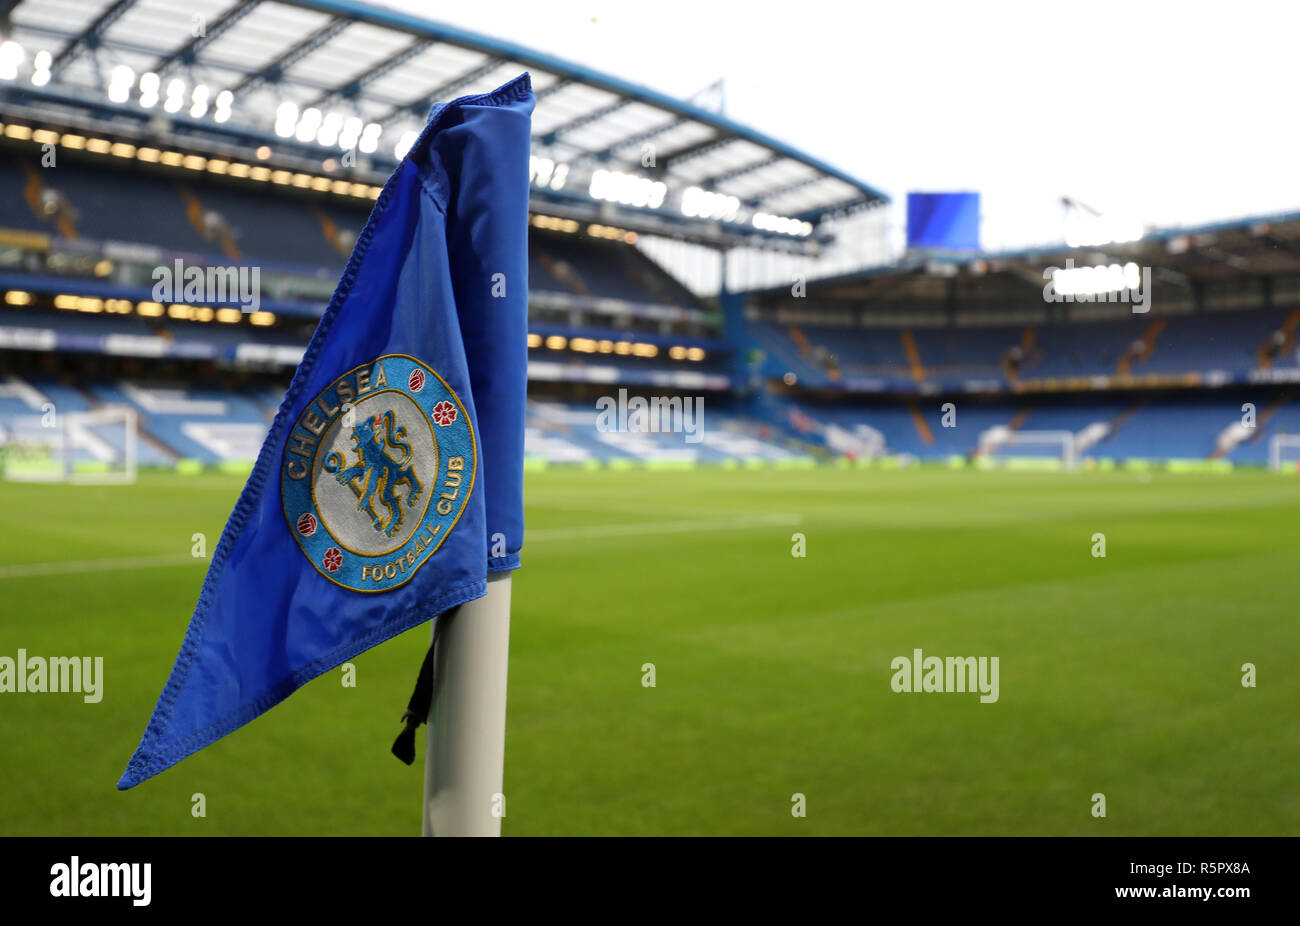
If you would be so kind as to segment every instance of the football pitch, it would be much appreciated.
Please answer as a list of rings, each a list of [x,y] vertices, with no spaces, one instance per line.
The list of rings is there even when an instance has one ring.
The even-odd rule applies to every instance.
[[[593,471],[553,469],[528,473],[524,568],[514,575],[504,834],[1300,834],[1300,641],[1296,614],[1300,555],[1300,480],[1259,472],[1215,474],[736,469]],[[244,479],[226,475],[144,474],[134,487],[0,484],[0,656],[103,656],[102,701],[86,704],[78,693],[0,693],[0,833],[12,834],[418,834],[424,737],[413,769],[388,754],[429,637],[426,624],[355,659],[355,687],[345,687],[340,669],[325,674],[259,719],[128,793],[114,790],[174,661],[208,562],[191,555],[200,533],[210,555]],[[998,700],[984,704],[977,693],[895,693],[890,662],[920,649],[929,657],[999,657]],[[1257,686],[1243,687],[1243,663],[1255,665]],[[792,556],[795,533],[805,536],[805,557]],[[807,816],[792,816],[794,795],[803,795]],[[1105,818],[1094,817],[1095,794],[1105,795]],[[200,793],[207,816],[191,814]]]

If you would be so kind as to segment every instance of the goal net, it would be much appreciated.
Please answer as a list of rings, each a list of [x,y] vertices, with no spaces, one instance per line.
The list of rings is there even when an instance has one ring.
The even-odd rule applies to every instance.
[[[1275,434],[1270,438],[1269,447],[1269,463],[1270,469],[1276,472],[1300,472],[1300,434]]]
[[[92,411],[19,417],[8,420],[0,431],[0,476],[9,481],[99,483],[134,483],[137,472],[137,414],[129,407],[107,406]]]
[[[1017,430],[1004,426],[997,426],[981,433],[978,452],[982,465],[992,467],[1035,469],[1057,469],[1074,470],[1077,465],[1076,434],[1065,430]]]

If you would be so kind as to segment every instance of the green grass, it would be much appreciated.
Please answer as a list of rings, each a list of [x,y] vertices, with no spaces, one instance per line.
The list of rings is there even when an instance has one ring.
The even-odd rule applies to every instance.
[[[818,470],[530,471],[525,566],[515,577],[506,774],[506,834],[829,834],[1300,834],[1300,639],[1295,618],[1300,557],[1300,481],[1260,473],[1212,474]],[[185,560],[199,531],[214,545],[243,480],[230,475],[149,475],[133,488],[0,485],[0,577],[15,564],[174,554],[177,565],[0,578],[0,654],[103,655],[106,693],[98,705],[74,695],[0,694],[0,834],[173,833],[417,833],[422,775],[387,754],[429,633],[422,626],[356,659],[357,688],[342,688],[338,671],[320,678],[258,720],[129,793],[114,788],[171,667],[207,563]],[[1000,701],[989,705],[967,694],[894,694],[889,661],[920,646],[929,655],[1000,657]],[[1258,666],[1258,688],[1242,688],[1240,665]],[[1092,793],[1106,794],[1108,818],[1090,816]],[[807,558],[791,557],[792,532],[807,535]],[[790,816],[793,793],[806,794],[808,817]],[[206,795],[207,818],[190,816],[193,793]],[[1095,532],[1106,534],[1108,557],[1090,556]],[[643,663],[656,665],[657,687],[641,686]]]

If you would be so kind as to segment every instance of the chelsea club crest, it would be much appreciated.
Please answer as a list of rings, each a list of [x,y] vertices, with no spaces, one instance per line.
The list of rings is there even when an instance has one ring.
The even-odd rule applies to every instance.
[[[281,483],[285,517],[294,539],[319,573],[340,586],[359,592],[382,592],[405,584],[441,545],[463,512],[476,479],[477,451],[472,427],[461,401],[436,372],[412,356],[391,353],[344,373],[307,405],[289,433],[283,460]]]

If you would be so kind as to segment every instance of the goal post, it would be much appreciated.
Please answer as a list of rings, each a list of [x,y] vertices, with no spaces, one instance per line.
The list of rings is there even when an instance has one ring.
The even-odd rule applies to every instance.
[[[123,406],[106,406],[92,410],[48,415],[19,417],[8,421],[3,431],[3,457],[0,463],[0,476],[9,481],[126,484],[136,481],[138,454],[138,420],[136,410]]]
[[[978,450],[980,459],[989,467],[1001,465],[1010,468],[1061,468],[1065,470],[1075,470],[1078,460],[1076,434],[1067,430],[1016,430],[1003,425],[981,432]]]
[[[1273,434],[1269,442],[1269,467],[1273,472],[1300,471],[1300,434]],[[1296,451],[1289,455],[1287,451]]]

